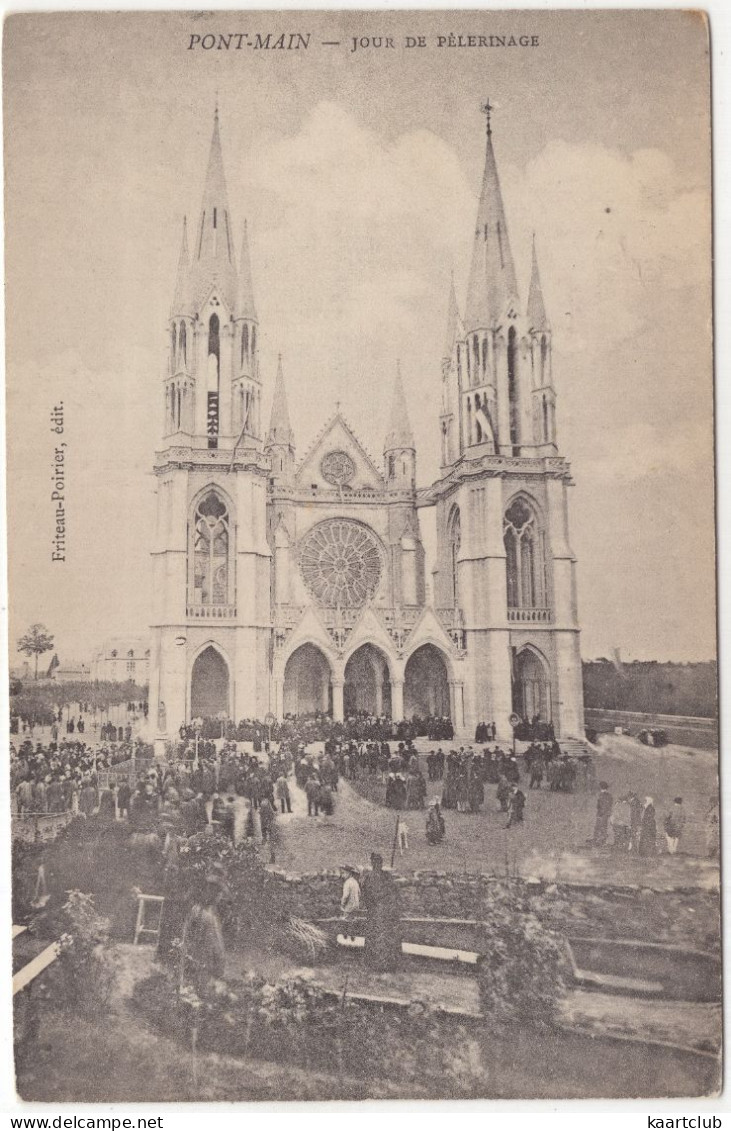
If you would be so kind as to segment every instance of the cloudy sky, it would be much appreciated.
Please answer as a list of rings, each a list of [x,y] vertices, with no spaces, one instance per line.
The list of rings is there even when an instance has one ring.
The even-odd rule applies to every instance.
[[[483,99],[494,103],[494,140],[519,283],[526,295],[534,229],[554,343],[560,449],[574,466],[570,537],[578,559],[583,652],[588,659],[618,648],[626,658],[706,659],[714,654],[713,495],[708,88],[706,31],[699,17],[680,12],[225,13],[12,16],[5,29],[10,646],[32,621],[43,620],[55,634],[62,659],[85,658],[106,635],[145,632],[149,614],[149,551],[154,511],[153,453],[160,436],[166,333],[183,214],[197,222],[217,91],[235,242],[247,217],[268,398],[281,350],[300,456],[338,401],[373,456],[380,458],[397,357],[401,363],[418,449],[421,484],[437,473],[439,371],[451,269],[462,305],[484,153]],[[53,438],[48,414],[62,399],[67,423],[67,561],[51,563]],[[298,52],[187,50],[191,35],[309,33],[310,48]],[[539,47],[481,49],[437,47],[437,35],[537,35]],[[395,47],[350,49],[353,36],[392,36]],[[425,36],[426,48],[405,49],[404,36]]]

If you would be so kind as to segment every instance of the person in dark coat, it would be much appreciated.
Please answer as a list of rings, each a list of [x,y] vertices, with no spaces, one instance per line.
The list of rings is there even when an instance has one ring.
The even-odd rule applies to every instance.
[[[508,806],[509,816],[506,828],[514,827],[515,825],[523,822],[523,818],[526,798],[524,793],[519,787],[514,785],[511,790]]]
[[[609,822],[613,807],[613,798],[609,791],[608,783],[604,782],[600,782],[600,792],[597,799],[597,807],[593,841],[595,846],[603,846],[607,844]]]
[[[444,818],[441,813],[438,799],[434,799],[431,803],[427,814],[426,825],[426,835],[427,841],[431,846],[440,843],[443,839],[446,831]]]
[[[383,870],[383,859],[379,853],[371,853],[371,871],[366,873],[361,885],[362,901],[367,913],[365,932],[365,963],[371,970],[392,971],[398,967],[401,955],[400,910],[397,889],[392,876]]]
[[[502,812],[507,812],[511,791],[511,786],[504,774],[499,774],[496,796]]]
[[[275,818],[275,812],[270,800],[266,796],[261,799],[259,810],[262,840],[267,843]]]
[[[128,782],[125,778],[120,784],[118,788],[117,799],[117,809],[120,819],[123,815],[129,817],[130,804],[131,800],[131,790]]]
[[[643,809],[640,830],[638,852],[640,856],[648,857],[656,855],[656,813],[652,797],[646,797]]]

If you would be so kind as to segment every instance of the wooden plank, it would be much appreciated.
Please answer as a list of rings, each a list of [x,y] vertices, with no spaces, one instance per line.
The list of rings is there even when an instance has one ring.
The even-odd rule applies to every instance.
[[[481,957],[478,953],[466,951],[454,948],[448,948],[431,945],[411,943],[402,941],[402,950],[404,954],[450,962],[455,961],[470,965],[476,965]],[[339,945],[347,949],[362,949],[365,945],[365,940],[363,936],[347,937],[338,934],[336,941]]]
[[[55,942],[45,949],[13,977],[13,996],[23,989],[50,965],[59,955],[59,944]]]

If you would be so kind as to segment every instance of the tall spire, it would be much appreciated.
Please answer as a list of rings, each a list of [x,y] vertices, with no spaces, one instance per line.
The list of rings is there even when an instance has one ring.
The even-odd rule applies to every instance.
[[[546,330],[550,328],[548,323],[542,291],[537,258],[535,238],[535,233],[533,234],[531,275],[527,308],[528,330]]]
[[[292,446],[294,442],[294,437],[290,422],[283,372],[281,353],[279,353],[268,437],[268,444],[280,444]]]
[[[236,297],[236,267],[221,144],[218,110],[216,106],[208,164],[201,208],[201,213],[193,249],[191,277],[194,302],[199,306],[205,302],[214,286],[231,311]]]
[[[184,216],[181,249],[178,264],[174,296],[171,308],[171,317],[180,315],[189,316],[193,314],[190,290],[190,270],[187,234],[187,218]]]
[[[517,286],[492,139],[491,113],[493,109],[488,100],[483,109],[486,115],[486,152],[484,172],[476,225],[465,315],[465,327],[467,331],[488,328],[496,324],[509,300],[517,298]]]
[[[391,412],[390,427],[386,437],[384,451],[400,448],[414,448],[414,441],[410,426],[406,399],[403,386],[400,363],[397,361],[396,377]]]
[[[238,276],[238,291],[235,316],[257,322],[257,318],[254,300],[248,240],[247,222],[245,220],[244,225]]]
[[[447,319],[447,328],[445,344],[443,356],[444,360],[451,359],[460,326],[460,317],[454,281],[454,274],[452,271],[450,282],[450,289],[448,302]]]

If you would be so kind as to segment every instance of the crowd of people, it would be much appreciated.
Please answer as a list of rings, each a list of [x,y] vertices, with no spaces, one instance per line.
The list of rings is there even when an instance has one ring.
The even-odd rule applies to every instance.
[[[656,855],[659,836],[665,835],[668,853],[675,854],[682,841],[687,819],[682,799],[677,798],[659,828],[653,800],[630,791],[615,801],[606,782],[597,784],[593,757],[587,753],[574,758],[562,752],[555,739],[531,742],[519,757],[499,747],[444,749],[440,746],[420,756],[413,742],[418,733],[440,733],[443,720],[435,717],[398,725],[383,716],[358,715],[336,725],[326,714],[286,719],[271,730],[263,723],[245,719],[234,731],[247,734],[253,753],[242,750],[243,740],[204,738],[202,725],[181,727],[180,738],[164,760],[153,762],[153,748],[133,739],[127,726],[120,741],[115,727],[97,743],[85,735],[83,705],[78,713],[55,717],[49,744],[34,743],[29,738],[10,746],[11,785],[17,815],[52,813],[104,813],[130,822],[136,831],[173,809],[187,831],[216,821],[234,836],[236,800],[244,799],[248,826],[235,835],[252,835],[255,827],[271,845],[276,838],[276,817],[292,812],[292,777],[306,798],[309,817],[333,814],[341,778],[356,784],[367,778],[385,788],[381,796],[387,807],[397,811],[425,811],[427,843],[438,844],[446,835],[444,812],[479,814],[492,786],[497,807],[509,829],[525,822],[526,792],[546,788],[552,793],[599,792],[592,845],[645,856]],[[718,854],[718,810],[712,801],[706,819],[708,855]],[[483,740],[494,734],[494,723],[479,723],[477,731]],[[434,783],[440,783],[439,796],[426,803]],[[322,753],[307,752],[315,742],[323,743]]]
[[[25,739],[20,744],[10,743],[10,775],[11,793],[15,800],[16,813],[20,816],[49,813],[82,812],[88,814],[97,808],[99,775],[101,771],[113,772],[114,767],[136,758],[140,766],[151,761],[153,756],[152,748],[139,741],[93,744],[77,737],[44,744]]]
[[[609,847],[613,852],[635,854],[641,857],[655,857],[661,850],[660,836],[664,834],[668,855],[677,854],[688,820],[682,796],[676,796],[664,815],[660,832],[658,828],[658,816],[654,800],[651,796],[640,797],[633,789],[615,800],[606,781],[599,782],[594,830],[590,843],[599,848]],[[717,857],[719,853],[719,808],[717,795],[711,795],[704,819],[706,852],[709,857]],[[610,830],[613,837],[610,844]]]

